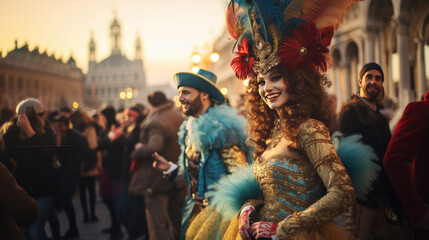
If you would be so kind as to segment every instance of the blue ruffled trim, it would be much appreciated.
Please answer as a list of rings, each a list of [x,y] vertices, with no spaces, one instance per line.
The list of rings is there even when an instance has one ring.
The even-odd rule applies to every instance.
[[[240,169],[236,169],[235,173],[231,175],[227,175],[222,177],[217,183],[213,185],[215,191],[207,193],[207,197],[213,197],[211,200],[210,205],[213,205],[218,212],[222,214],[224,218],[229,219],[233,217],[241,208],[244,202],[249,199],[258,199],[260,190],[260,186],[254,177],[252,168],[254,167],[252,165]]]
[[[343,138],[341,133],[337,132],[332,136],[334,144],[338,146],[337,153],[346,169],[352,181],[352,183],[355,189],[356,197],[360,200],[366,201],[367,197],[366,196],[372,189],[372,184],[378,176],[378,172],[381,171],[381,167],[377,163],[379,160],[375,152],[370,146],[366,145],[361,142],[362,135],[353,135]],[[339,146],[338,143],[338,138],[339,140]]]

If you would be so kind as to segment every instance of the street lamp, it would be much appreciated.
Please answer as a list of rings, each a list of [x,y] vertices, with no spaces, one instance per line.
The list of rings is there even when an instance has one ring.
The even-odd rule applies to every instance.
[[[73,109],[78,109],[79,105],[79,103],[75,101],[74,101],[72,105]]]
[[[201,56],[198,52],[194,52],[196,53],[193,53],[191,58],[193,63],[196,64],[198,64],[201,60]]]
[[[202,54],[196,51],[191,55],[191,59],[193,64],[191,68],[192,73],[197,73],[200,68],[206,69],[208,70],[209,69],[211,64],[218,62],[220,60],[220,56],[219,53],[215,52],[210,52],[204,51]]]
[[[127,102],[132,99],[134,95],[133,90],[131,87],[129,87],[125,89],[119,93],[119,96],[121,100],[125,100]]]
[[[218,62],[220,58],[220,55],[216,52],[212,52],[210,55],[210,59],[212,63]]]
[[[194,74],[198,73],[198,72],[200,68],[196,65],[194,65],[191,70],[193,74],[194,72]]]

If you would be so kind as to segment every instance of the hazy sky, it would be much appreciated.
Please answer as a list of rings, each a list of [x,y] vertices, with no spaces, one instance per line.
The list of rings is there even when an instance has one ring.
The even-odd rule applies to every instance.
[[[109,29],[115,12],[122,28],[123,44],[123,50],[128,57],[133,59],[136,35],[138,31],[143,44],[145,65],[149,84],[158,84],[172,81],[173,74],[179,71],[189,71],[191,63],[190,56],[196,47],[201,47],[221,33],[224,26],[224,19],[227,0],[121,0],[12,0],[0,0],[0,50],[4,56],[14,48],[14,41],[18,40],[19,48],[27,41],[31,50],[38,45],[40,52],[47,51],[50,56],[53,52],[57,58],[61,56],[65,62],[72,54],[80,68],[86,73],[88,60],[88,47],[91,31],[93,31],[97,49],[96,56],[98,62],[110,55]]]

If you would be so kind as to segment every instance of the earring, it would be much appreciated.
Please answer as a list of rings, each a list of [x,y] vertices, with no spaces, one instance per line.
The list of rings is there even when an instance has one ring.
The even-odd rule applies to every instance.
[[[263,100],[261,99],[260,98],[260,103],[259,108],[260,112],[265,112],[265,104]]]

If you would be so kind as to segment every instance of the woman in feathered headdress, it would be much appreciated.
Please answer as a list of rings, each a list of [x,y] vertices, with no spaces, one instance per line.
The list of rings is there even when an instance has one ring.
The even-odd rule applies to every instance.
[[[237,50],[231,64],[238,79],[249,81],[246,93],[246,106],[248,113],[250,142],[255,145],[253,173],[243,171],[243,176],[235,175],[229,176],[218,184],[213,203],[216,209],[223,217],[220,234],[225,239],[327,239],[349,239],[353,237],[330,222],[355,201],[355,192],[350,178],[337,153],[330,136],[330,115],[325,88],[330,83],[323,74],[332,63],[328,48],[332,37],[347,11],[357,0],[232,0],[228,6],[227,17],[228,32],[237,40]],[[212,222],[195,221],[194,227],[200,230],[216,221],[210,216]],[[236,218],[231,218],[237,211],[236,207],[239,201],[240,207]],[[229,227],[225,230],[225,219],[230,219]]]
[[[247,100],[250,139],[255,146],[253,173],[261,189],[259,199],[246,201],[239,214],[237,230],[229,229],[225,236],[232,236],[236,230],[243,239],[332,239],[348,238],[349,236],[329,222],[354,202],[355,194],[351,181],[332,143],[328,127],[330,116],[325,88],[330,83],[323,74],[331,64],[331,60],[328,48],[334,32],[340,24],[345,13],[356,0],[242,0],[229,3],[227,16],[229,33],[237,40],[238,48],[231,65],[238,79],[248,79]]]

